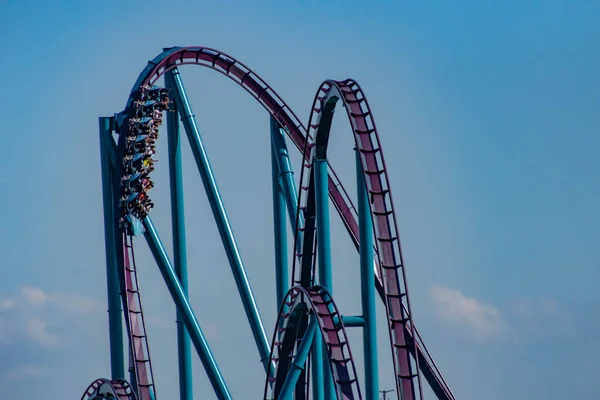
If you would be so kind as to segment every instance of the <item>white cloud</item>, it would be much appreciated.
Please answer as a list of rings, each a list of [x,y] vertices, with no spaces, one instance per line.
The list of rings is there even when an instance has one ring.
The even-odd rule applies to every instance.
[[[38,288],[28,287],[21,288],[21,292],[27,300],[29,304],[36,305],[44,305],[48,300],[48,296],[42,290]]]
[[[438,286],[434,286],[429,290],[438,313],[443,317],[451,321],[465,325],[478,341],[484,341],[494,339],[507,339],[512,340],[514,337],[509,326],[498,310],[493,306],[484,303],[476,299],[465,296],[461,291]]]
[[[40,306],[51,304],[60,309],[66,311],[76,313],[94,312],[102,310],[103,308],[101,303],[95,299],[87,298],[72,294],[60,293],[55,293],[49,294],[43,291],[42,289],[33,287],[23,287],[20,292],[24,297],[26,302],[31,305]],[[10,302],[14,304],[14,300],[6,299]],[[0,303],[0,308],[1,310],[2,303]]]
[[[515,300],[503,312],[494,306],[465,295],[459,290],[438,286],[434,286],[429,290],[436,309],[439,315],[466,328],[467,334],[473,335],[476,340],[481,342],[490,340],[515,342],[531,336],[539,336],[544,334],[548,326],[559,312],[558,305],[550,298],[536,299],[525,299]],[[565,312],[561,310],[561,316]]]
[[[0,299],[0,343],[6,343],[11,344],[16,340],[24,338],[38,345],[48,348],[53,348],[65,344],[61,339],[62,335],[66,334],[65,329],[71,330],[75,320],[85,316],[98,317],[104,310],[102,303],[98,300],[60,292],[49,293],[40,288],[27,286],[21,288],[17,294]]]
[[[51,301],[64,310],[64,311],[77,314],[96,313],[105,311],[105,307],[102,302],[95,299],[82,297],[77,295],[67,294],[59,294],[52,295]]]
[[[58,342],[58,337],[55,335],[48,332],[47,328],[47,324],[43,321],[37,318],[30,318],[27,323],[25,327],[25,331],[29,338],[35,342],[45,347],[54,347]]]

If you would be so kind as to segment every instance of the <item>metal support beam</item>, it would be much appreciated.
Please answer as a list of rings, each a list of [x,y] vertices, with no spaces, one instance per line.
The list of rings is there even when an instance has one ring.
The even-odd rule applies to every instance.
[[[363,327],[365,323],[364,317],[360,316],[342,316],[341,318],[344,326],[347,327]],[[337,328],[341,325],[339,319],[336,317],[334,317],[334,323]]]
[[[144,235],[172,297],[179,312],[183,319],[185,325],[215,392],[219,400],[231,400],[232,398],[196,317],[180,283],[163,245],[150,218],[146,217],[143,222],[145,229]]]
[[[289,219],[293,227],[294,226],[296,219],[298,195],[294,179],[294,173],[292,168],[289,154],[286,143],[285,135],[282,131],[280,126],[272,116],[271,119],[271,124],[276,123],[277,125],[277,130],[273,131],[273,125],[271,125],[271,133],[272,147],[276,154],[276,159],[279,171],[279,175],[287,207]]]
[[[326,159],[315,159],[313,160],[315,179],[316,213],[317,235],[318,283],[323,286],[332,294],[332,277],[331,262],[330,231],[328,177],[328,163]],[[321,347],[323,362],[323,389],[325,396],[325,400],[331,400],[336,399],[335,388],[329,362],[324,344],[321,340],[317,347]]]
[[[278,397],[279,400],[292,400],[294,391],[299,377],[304,369],[313,341],[313,339],[318,329],[315,321],[315,317],[311,314],[309,317],[309,322],[303,338],[298,348],[298,351],[291,365]]]
[[[216,181],[215,177],[209,162],[207,153],[201,138],[199,130],[182,82],[178,69],[174,68],[172,74],[175,86],[173,90],[174,97],[196,161],[208,198],[236,283],[261,359],[266,372],[268,369],[270,349],[269,341],[262,323],[256,302],[250,286],[245,268],[243,264],[239,250],[234,237]]]
[[[173,112],[167,112],[167,127],[169,162],[172,227],[175,272],[180,282],[184,295],[188,298],[188,287],[186,241],[182,168],[180,131],[177,107],[173,104]],[[176,316],[177,330],[178,356],[180,400],[193,400],[192,375],[192,367],[190,343],[190,339],[183,322],[182,315],[178,311]],[[174,86],[171,71],[165,73],[165,87],[171,90]]]
[[[378,365],[376,323],[375,290],[375,277],[373,273],[373,260],[374,256],[373,239],[373,224],[369,200],[365,184],[364,175],[359,152],[356,150],[356,168],[358,203],[359,231],[360,245],[359,244],[361,280],[362,313],[364,320],[363,336],[365,387],[365,400],[378,400]]]
[[[120,203],[119,199],[120,193],[120,161],[118,157],[117,145],[110,134],[105,138],[105,149],[109,159],[112,190],[112,221],[111,225],[112,229],[113,248],[116,255],[116,261],[115,268],[117,272],[118,283],[120,299],[123,309],[127,309],[127,301],[125,287],[125,273],[123,239],[123,232],[119,226],[120,214]],[[129,339],[128,348],[129,364],[128,368],[130,383],[133,390],[138,396],[138,390],[137,381],[134,364],[132,344]],[[130,337],[129,316],[126,311],[123,315],[125,319],[127,332],[127,336]],[[114,129],[114,125],[115,119],[108,117],[111,134]],[[118,344],[122,347],[122,339]],[[122,318],[120,323],[122,324]]]
[[[280,169],[277,160],[279,150],[278,145],[275,141],[275,136],[280,135],[279,128],[277,121],[271,115],[270,120],[272,174],[273,210],[274,233],[275,259],[277,311],[283,302],[289,286],[289,278],[287,256],[287,238],[286,209],[286,201]]]
[[[119,195],[113,191],[113,174],[110,157],[112,125],[112,117],[100,117],[99,122],[99,128],[101,156],[102,193],[103,199],[106,267],[109,325],[111,379],[125,379],[123,335],[123,322],[117,254],[115,246],[116,242],[114,224],[115,217],[114,198]]]
[[[329,208],[328,185],[328,165],[327,160],[315,159],[314,162],[316,209],[317,239],[318,278],[319,285],[323,286],[332,294],[331,251],[330,246],[330,227]]]
[[[323,369],[324,365],[323,358],[323,343],[321,335],[317,334],[314,337],[311,352],[311,364],[312,386],[312,400],[324,400],[324,382]]]

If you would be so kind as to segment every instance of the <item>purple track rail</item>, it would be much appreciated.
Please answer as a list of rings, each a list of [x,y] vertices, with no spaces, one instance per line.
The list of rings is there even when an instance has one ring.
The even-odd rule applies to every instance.
[[[138,390],[138,396],[140,400],[152,400],[151,392],[155,392],[151,362],[146,330],[145,325],[138,281],[131,235],[126,233],[123,235],[124,245],[125,287],[126,295],[126,318],[130,344],[132,350],[133,364]]]
[[[390,322],[390,336],[395,353],[394,364],[398,375],[398,364],[403,360],[407,343],[415,343],[409,350],[418,359],[426,360],[421,367],[427,368],[427,375],[440,389],[437,393],[450,400],[454,398],[410,320],[398,316],[410,316],[410,308],[402,300],[406,292],[406,287],[395,218],[391,204],[387,174],[380,154],[379,147],[363,147],[374,151],[370,159],[376,169],[369,169],[367,157],[363,152],[361,158],[366,171],[375,172],[383,170],[384,180],[376,181],[370,177],[366,181],[371,194],[375,213],[392,211],[392,214],[380,215],[376,214],[376,227],[381,235],[378,237],[376,249],[379,265],[375,272],[377,289],[385,302]],[[312,139],[298,117],[266,82],[246,66],[229,55],[210,48],[193,46],[170,49],[152,60],[138,78],[126,107],[132,106],[134,95],[143,85],[153,85],[167,71],[182,65],[199,65],[218,71],[240,85],[252,96],[275,118],[298,149],[304,151],[306,138]],[[149,389],[153,385],[150,361],[137,284],[137,278],[134,267],[131,276],[131,282],[135,281],[137,294],[131,303],[128,301],[127,315],[138,315],[137,311],[129,305],[138,303],[139,317],[128,318],[138,323],[131,324],[130,337],[142,358],[135,357],[136,378],[140,379],[138,369],[143,370],[142,365],[147,363],[146,384]],[[329,172],[329,195],[356,247],[359,246],[358,216],[352,201],[331,166]],[[366,99],[347,97],[342,96],[345,103],[353,103],[353,107],[359,106],[358,112],[353,111],[356,126],[353,125],[355,135],[364,136],[355,132],[363,129],[360,124],[369,124],[372,120]],[[358,87],[355,82],[348,80],[343,84]],[[400,366],[400,375],[403,380],[405,367]],[[131,335],[135,332],[139,333],[137,342]],[[392,215],[393,225],[388,216]],[[309,154],[304,152],[305,157]]]
[[[117,400],[136,400],[135,394],[127,382],[123,380],[118,380],[112,381],[105,379],[97,379],[88,386],[81,399],[82,400],[86,400],[92,398],[90,397],[98,394],[98,391],[105,392],[107,391],[116,397]]]
[[[310,204],[314,189],[312,169],[312,162],[319,151],[325,156],[329,138],[330,128],[336,103],[341,101],[347,113],[354,135],[355,144],[359,152],[367,189],[369,193],[379,268],[379,275],[382,279],[392,347],[398,393],[403,393],[404,399],[422,398],[422,389],[418,367],[418,358],[415,358],[416,366],[413,371],[410,354],[415,342],[407,339],[404,332],[408,331],[411,337],[415,336],[413,329],[404,265],[392,196],[386,166],[375,123],[365,95],[359,86],[355,81],[349,79],[341,82],[329,80],[323,83],[316,94],[309,120],[309,137],[314,139],[306,141],[304,152],[305,161],[302,166],[301,179],[301,189],[299,193],[299,208],[304,210],[303,239],[311,243],[303,243],[303,255],[311,255],[311,260],[302,260],[302,253],[293,260],[293,276],[296,281],[305,280],[310,273],[310,280],[314,283],[314,272],[316,248],[316,231],[314,221],[314,208]],[[303,267],[297,275],[296,261]],[[297,233],[294,241],[300,240]]]
[[[305,306],[306,310],[314,313],[318,327],[326,347],[330,367],[335,384],[338,399],[347,400],[357,400],[362,398],[357,377],[356,370],[346,332],[342,323],[335,323],[341,320],[341,316],[332,298],[324,287],[316,286],[305,288],[301,286],[294,286],[288,292],[280,310],[271,346],[270,365],[275,365],[276,370],[273,375],[269,369],[268,377],[265,386],[265,400],[272,400],[276,398],[274,391],[274,384],[277,378],[277,370],[283,358],[288,364],[292,362],[295,351],[300,343],[298,339],[298,326],[294,325],[295,331],[289,328],[289,324],[293,317],[300,317],[294,314],[300,304]],[[283,345],[292,343],[291,351],[281,352]],[[297,383],[304,386],[308,391],[308,382],[303,382]]]

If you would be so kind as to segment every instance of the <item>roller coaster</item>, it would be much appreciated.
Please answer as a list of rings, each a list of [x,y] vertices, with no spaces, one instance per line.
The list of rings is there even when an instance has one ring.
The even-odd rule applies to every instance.
[[[176,47],[165,49],[145,67],[133,86],[124,110],[110,117],[99,118],[109,325],[111,379],[95,379],[84,392],[81,400],[157,400],[158,396],[155,384],[133,245],[143,235],[179,313],[177,329],[180,400],[192,399],[191,358],[192,344],[196,351],[218,399],[233,399],[188,299],[187,259],[182,176],[181,125],[186,134],[215,220],[264,370],[264,399],[378,399],[379,379],[375,310],[377,295],[385,306],[389,343],[396,386],[394,395],[403,400],[423,399],[423,386],[427,383],[438,400],[456,399],[435,364],[413,322],[395,210],[380,137],[368,102],[361,87],[353,79],[323,81],[316,94],[306,126],[266,82],[241,62],[220,51],[204,47]],[[227,76],[248,92],[270,115],[276,296],[279,311],[271,339],[267,336],[216,181],[178,67],[185,65],[203,66]],[[332,295],[332,260],[329,206],[331,201],[357,250],[360,266],[362,316],[342,315]],[[172,258],[166,251],[151,217],[155,144],[166,113],[173,250]],[[357,195],[356,206],[328,161],[328,147],[334,111],[339,102],[344,109],[355,143]],[[362,328],[363,346],[362,358],[352,353],[346,328]],[[300,185],[296,187],[287,144],[289,140],[301,154]],[[292,254],[287,255],[287,223],[294,231]],[[361,361],[365,376],[358,376],[355,363]],[[126,378],[125,355],[130,360]],[[128,338],[127,354],[123,338]]]

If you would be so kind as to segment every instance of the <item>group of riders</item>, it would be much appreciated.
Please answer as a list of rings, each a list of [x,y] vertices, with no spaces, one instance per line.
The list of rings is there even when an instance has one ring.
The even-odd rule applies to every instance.
[[[134,112],[130,120],[129,134],[125,139],[125,146],[123,158],[123,174],[121,178],[122,195],[121,200],[127,214],[131,214],[142,220],[154,205],[146,193],[154,186],[148,175],[154,170],[155,161],[152,157],[155,153],[155,142],[158,137],[158,129],[162,122],[162,112],[167,109],[170,101],[166,89],[155,86],[151,87],[146,86],[141,88],[139,99],[133,103]]]

